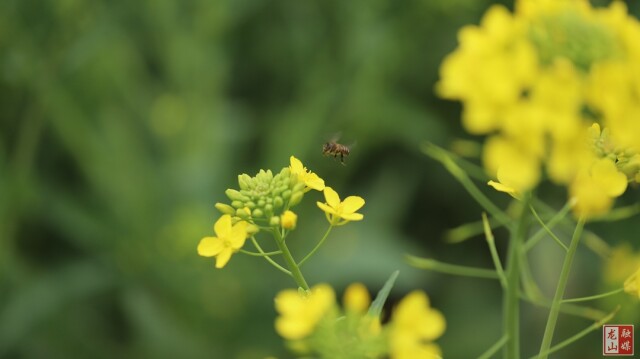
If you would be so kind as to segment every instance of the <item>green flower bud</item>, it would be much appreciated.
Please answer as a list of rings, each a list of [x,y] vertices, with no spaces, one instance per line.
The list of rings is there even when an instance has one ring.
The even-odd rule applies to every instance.
[[[238,176],[238,181],[240,189],[245,190],[249,189],[251,185],[252,180],[250,176],[246,174],[242,174]]]
[[[264,212],[262,210],[258,209],[254,209],[252,213],[253,217],[258,218],[260,218],[264,216]]]
[[[273,205],[276,210],[282,208],[283,204],[284,206],[284,202],[282,198],[283,197],[277,196],[273,199]]]
[[[274,226],[279,226],[280,222],[280,217],[278,216],[272,216],[269,222],[270,226],[276,227]]]
[[[273,211],[273,206],[270,204],[266,204],[264,208],[264,212],[265,212],[267,217],[272,216],[273,216],[274,212]]]
[[[227,204],[221,203],[216,203],[215,206],[215,208],[219,210],[222,214],[226,214],[233,215],[235,214],[235,209],[231,206]]]
[[[300,203],[303,197],[303,192],[295,192],[291,197],[290,201],[289,202],[289,207],[292,207]]]
[[[284,199],[286,200],[290,198],[292,192],[290,191],[292,190],[287,190],[282,193],[283,200]]]
[[[305,187],[305,184],[303,183],[298,183],[294,185],[292,189],[294,192],[299,191],[303,191]]]
[[[227,189],[225,192],[226,195],[233,201],[247,201],[248,199],[247,197],[242,195],[239,191],[232,189]]]
[[[257,206],[256,205],[254,202],[250,201],[249,201],[245,203],[246,207],[251,208],[249,209],[253,209]]]
[[[244,203],[241,201],[239,201],[235,200],[237,201],[232,201],[231,206],[237,209],[239,208],[243,208],[244,207]]]
[[[254,224],[249,224],[246,228],[246,230],[249,235],[253,235],[259,232],[259,227]]]
[[[251,212],[246,208],[241,208],[236,210],[236,216],[246,220],[246,219],[250,218],[251,214]]]
[[[261,200],[258,200],[257,206],[260,207],[264,207],[264,206],[266,203],[264,199],[259,199]]]

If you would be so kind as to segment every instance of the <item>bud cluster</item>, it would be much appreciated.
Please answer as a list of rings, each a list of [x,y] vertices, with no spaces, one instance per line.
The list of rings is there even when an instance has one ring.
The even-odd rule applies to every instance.
[[[301,181],[297,175],[291,173],[290,168],[286,167],[274,176],[271,170],[261,170],[254,177],[244,174],[238,176],[239,190],[228,189],[224,192],[231,201],[230,205],[219,203],[215,206],[223,213],[230,214],[240,219],[252,222],[260,222],[269,226],[279,226],[281,214],[300,203],[304,195],[305,184]]]

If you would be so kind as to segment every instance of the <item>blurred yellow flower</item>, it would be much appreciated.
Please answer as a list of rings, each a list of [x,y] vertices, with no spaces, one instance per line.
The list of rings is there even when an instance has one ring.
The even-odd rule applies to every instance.
[[[326,284],[320,284],[313,287],[309,293],[302,293],[297,290],[289,289],[279,292],[275,299],[275,303],[276,309],[280,316],[276,319],[275,326],[277,333],[286,339],[293,340],[301,339],[311,334],[318,323],[335,305],[335,294],[332,288]]]
[[[626,176],[618,171],[614,163],[610,159],[603,158],[596,161],[592,166],[590,172],[586,171],[581,172],[570,185],[569,190],[571,197],[576,198],[576,205],[573,210],[580,216],[591,217],[606,214],[613,204],[614,198],[622,194],[625,190],[627,186],[627,180]]]
[[[305,192],[306,192],[312,189],[316,190],[321,191],[325,188],[324,180],[322,179],[316,174],[308,170],[303,165],[301,161],[293,156],[290,156],[290,170],[292,174],[297,175],[299,179],[305,183]]]
[[[640,268],[640,254],[634,252],[633,249],[629,243],[625,243],[615,247],[611,251],[611,253],[605,264],[604,271],[604,278],[607,283],[616,285],[621,283],[639,268]]]
[[[223,268],[229,261],[233,253],[237,252],[244,244],[247,237],[247,230],[248,222],[240,221],[233,225],[231,215],[223,215],[214,225],[214,231],[217,237],[206,237],[202,238],[197,248],[198,254],[205,257],[216,257],[215,268]]]
[[[359,210],[365,203],[364,199],[358,196],[349,196],[343,201],[341,201],[338,194],[330,187],[324,187],[324,194],[326,203],[317,202],[318,207],[325,212],[328,220],[332,226],[338,226],[343,225],[351,221],[359,221],[363,219],[363,215],[355,212]]]
[[[349,312],[357,313],[362,314],[366,313],[371,303],[370,295],[366,287],[361,283],[353,283],[346,288],[343,298],[343,304],[345,309]]]
[[[512,194],[530,191],[537,186],[544,171],[554,183],[569,187],[569,195],[578,199],[574,214],[588,217],[605,213],[612,207],[614,199],[625,191],[627,182],[640,180],[640,82],[640,22],[628,15],[624,2],[615,1],[605,8],[593,8],[588,1],[548,0],[517,0],[514,14],[499,4],[488,9],[478,26],[466,26],[459,31],[459,47],[443,61],[436,90],[441,97],[463,101],[462,124],[469,133],[489,135],[483,150],[483,163],[489,175],[496,180],[490,183],[498,190]],[[598,122],[606,129],[601,132]]]
[[[280,224],[284,229],[292,230],[290,229],[295,229],[297,222],[297,216],[293,211],[287,210],[281,215]]]
[[[431,342],[441,336],[445,330],[446,324],[444,317],[440,312],[430,307],[427,295],[421,291],[414,291],[402,299],[393,313],[391,320],[391,327],[389,335],[391,359],[441,358],[441,350],[437,344]]]

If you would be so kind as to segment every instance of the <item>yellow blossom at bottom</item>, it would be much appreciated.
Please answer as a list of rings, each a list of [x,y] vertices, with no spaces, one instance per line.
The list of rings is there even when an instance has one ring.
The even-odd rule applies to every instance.
[[[343,299],[343,304],[346,310],[357,313],[365,313],[368,309],[371,303],[371,299],[368,291],[366,287],[361,283],[354,283],[349,285],[345,291]]]
[[[275,299],[275,303],[276,309],[280,315],[276,320],[275,325],[276,331],[283,337],[290,340],[296,340],[304,338],[312,333],[318,323],[328,311],[330,311],[335,304],[335,294],[332,288],[326,284],[320,284],[313,287],[310,293],[301,293],[297,290],[290,289],[279,292]]]
[[[444,317],[440,312],[430,307],[427,295],[421,291],[414,291],[402,299],[392,316],[391,322],[390,341],[390,353],[392,359],[406,359],[441,358],[441,352],[439,346],[431,342],[441,336],[445,330],[446,324]]]

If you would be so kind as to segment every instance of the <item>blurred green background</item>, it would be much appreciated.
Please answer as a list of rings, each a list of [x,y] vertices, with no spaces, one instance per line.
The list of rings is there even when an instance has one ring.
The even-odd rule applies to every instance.
[[[468,265],[493,266],[482,236],[457,246],[442,242],[446,230],[480,218],[481,210],[443,168],[419,152],[422,141],[448,146],[456,138],[465,137],[459,125],[460,104],[438,100],[432,92],[441,60],[456,47],[456,31],[463,25],[478,22],[491,0],[325,1],[162,1],[0,0],[0,358],[239,358],[290,357],[273,328],[273,295],[295,284],[258,258],[236,255],[224,270],[215,270],[212,260],[196,256],[196,246],[201,237],[212,234],[212,224],[219,215],[212,205],[225,200],[224,189],[237,186],[236,175],[266,169],[280,170],[294,154],[343,196],[356,194],[366,198],[365,221],[338,228],[320,252],[303,268],[309,283],[330,282],[340,293],[350,282],[363,281],[374,294],[394,269],[402,271],[389,306],[412,289],[424,289],[448,319],[448,331],[439,341],[447,358],[470,358],[480,354],[501,336],[501,292],[497,282],[458,278],[412,269],[403,260],[405,252]],[[300,223],[288,241],[298,259],[313,247],[327,225],[314,203],[322,194],[310,192],[298,210]],[[579,253],[568,292],[571,297],[602,291],[600,259],[586,250]],[[535,252],[531,263],[545,293],[551,296],[563,257],[551,243]],[[523,352],[533,354],[539,346],[547,311],[523,305]],[[632,220],[590,227],[611,243],[636,240],[637,223]],[[338,132],[343,143],[357,143],[345,166],[321,155],[321,145]],[[597,331],[557,357],[600,357],[600,335]],[[555,338],[565,338],[588,325],[589,321],[563,316]],[[620,301],[633,308],[637,302],[619,297],[597,304],[610,312]],[[566,194],[549,186],[553,205],[561,207]],[[639,201],[634,189],[618,202],[630,204]],[[485,191],[502,206],[509,204],[506,196]],[[635,310],[627,311],[624,318],[636,320]],[[638,2],[629,3],[632,11],[639,14]],[[502,246],[506,232],[495,232]]]

